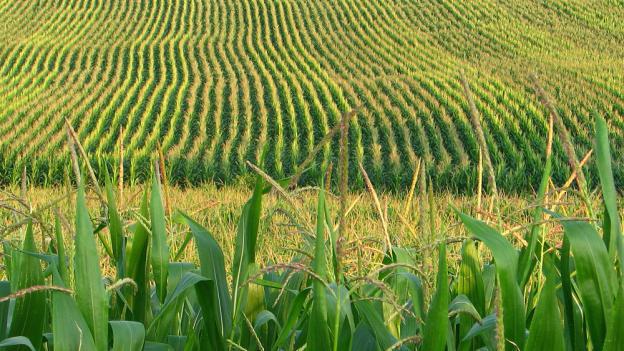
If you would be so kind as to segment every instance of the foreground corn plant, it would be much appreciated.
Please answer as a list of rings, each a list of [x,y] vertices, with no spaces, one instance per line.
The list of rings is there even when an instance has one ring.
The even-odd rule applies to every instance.
[[[570,220],[550,211],[549,216],[558,217],[564,229],[563,244],[558,248],[547,242],[539,222],[545,209],[536,208],[533,223],[525,237],[527,244],[520,251],[493,227],[458,211],[459,218],[473,237],[462,244],[460,263],[447,263],[445,242],[439,245],[436,284],[427,294],[415,269],[419,255],[418,248],[388,246],[381,267],[365,276],[355,277],[342,271],[339,240],[323,190],[319,190],[315,229],[301,228],[307,234],[303,250],[309,252],[289,263],[263,267],[255,259],[263,195],[271,188],[259,177],[252,195],[244,207],[239,222],[231,271],[227,273],[222,250],[211,234],[188,215],[178,212],[173,219],[189,228],[186,244],[194,244],[200,266],[174,260],[167,239],[167,218],[157,177],[145,195],[134,225],[126,227],[115,205],[115,194],[109,180],[106,184],[106,220],[95,228],[86,205],[84,188],[79,185],[75,218],[74,260],[69,260],[59,219],[55,224],[56,239],[48,252],[37,252],[32,223],[27,225],[20,248],[4,244],[4,259],[8,280],[0,283],[0,339],[0,347],[25,350],[320,350],[616,350],[624,346],[624,249],[605,120],[597,118],[595,147],[604,207],[601,224]],[[117,276],[105,279],[100,271],[99,242],[108,244],[103,248]],[[542,203],[550,176],[551,161],[548,155],[537,200]],[[480,253],[488,248],[493,260],[485,263]],[[107,226],[110,237],[101,241],[102,227]]]

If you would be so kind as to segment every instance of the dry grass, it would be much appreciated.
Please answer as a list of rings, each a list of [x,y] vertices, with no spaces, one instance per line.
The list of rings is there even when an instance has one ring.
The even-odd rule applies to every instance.
[[[345,201],[350,205],[346,213],[349,224],[343,249],[346,273],[357,271],[357,251],[361,250],[365,270],[375,269],[370,262],[380,262],[386,239],[385,231],[395,245],[415,248],[424,263],[419,269],[423,272],[435,272],[434,250],[439,239],[453,242],[467,235],[451,208],[451,205],[468,213],[479,216],[494,226],[502,225],[502,232],[508,232],[510,239],[521,245],[522,228],[530,222],[530,212],[534,206],[531,197],[499,196],[503,221],[494,220],[497,215],[484,211],[476,212],[478,197],[439,193],[434,195],[436,216],[421,216],[421,208],[428,213],[427,197],[409,203],[409,194],[398,195],[386,193],[378,193],[378,204],[368,195],[361,193],[349,193]],[[267,194],[263,201],[263,218],[260,230],[258,261],[266,264],[278,262],[289,262],[294,255],[302,250],[302,239],[307,235],[301,221],[313,223],[317,192],[316,188],[304,188],[290,193],[299,209],[294,216],[293,204],[276,193]],[[208,184],[201,187],[188,189],[170,188],[172,211],[180,210],[190,215],[209,230],[222,245],[228,266],[232,258],[237,225],[241,210],[251,193],[251,189],[245,186],[232,186],[221,188]],[[61,215],[67,248],[74,247],[71,243],[73,230],[74,196],[66,196],[68,188],[32,188],[26,190],[26,200],[41,222],[51,223],[56,208]],[[139,219],[136,215],[144,186],[124,187],[120,211],[125,220],[126,233],[131,239],[132,227]],[[186,235],[186,229],[170,219],[168,227],[172,254],[179,251]],[[16,229],[15,218],[7,208],[0,208],[0,233],[11,227],[6,239],[17,239],[21,235]],[[584,216],[578,201],[562,196],[559,200],[559,209],[571,216]],[[100,201],[92,191],[88,199],[91,216],[96,220],[104,215],[100,211]],[[180,255],[180,261],[198,262],[193,247],[189,245]],[[43,237],[38,242],[50,242],[45,238],[52,235],[50,227],[36,225],[36,232]],[[3,194],[0,198],[3,207],[22,206]],[[339,197],[329,194],[328,201],[332,209],[338,210],[340,204]],[[101,262],[106,276],[113,277],[114,273],[106,262]],[[384,208],[385,224],[380,220],[379,208]],[[428,232],[431,225],[439,231],[430,236]],[[62,199],[53,206],[47,205],[52,199]],[[451,246],[448,254],[457,255],[456,250]],[[18,193],[16,188],[4,190],[9,193]],[[339,218],[334,218],[334,224],[338,226]],[[421,217],[428,223],[420,224]],[[427,222],[434,217],[433,225]],[[487,196],[483,201],[489,203]]]

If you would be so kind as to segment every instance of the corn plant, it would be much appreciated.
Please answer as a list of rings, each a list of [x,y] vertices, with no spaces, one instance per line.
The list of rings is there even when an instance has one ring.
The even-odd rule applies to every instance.
[[[437,272],[430,290],[416,268],[423,254],[421,247],[397,247],[388,236],[382,262],[373,270],[358,276],[341,265],[340,235],[321,182],[313,223],[297,223],[304,234],[302,253],[289,262],[269,265],[256,261],[263,197],[272,188],[284,193],[280,183],[258,176],[251,198],[245,204],[239,219],[232,264],[227,266],[222,249],[211,233],[189,215],[180,211],[168,216],[158,173],[143,195],[140,208],[129,218],[118,211],[115,188],[107,174],[101,216],[93,218],[87,205],[83,182],[78,185],[73,229],[63,228],[61,216],[54,221],[54,240],[45,252],[39,252],[34,238],[37,225],[29,220],[19,244],[5,243],[3,256],[7,280],[0,281],[0,348],[19,350],[490,350],[619,350],[623,344],[624,272],[624,250],[606,122],[597,115],[595,133],[596,162],[602,193],[602,219],[596,222],[568,218],[541,205],[534,209],[533,220],[524,237],[526,244],[519,249],[496,228],[456,209],[457,215],[471,236],[462,243],[459,262],[447,259],[448,244],[443,240],[437,244]],[[193,244],[198,264],[177,261],[169,243],[169,228],[175,224],[188,229],[182,249]],[[563,227],[562,245],[554,244],[540,219],[546,214]],[[552,155],[547,153],[537,200],[543,204],[552,167]],[[103,276],[102,266],[109,265],[114,276]],[[72,236],[73,247],[65,247],[63,236]]]

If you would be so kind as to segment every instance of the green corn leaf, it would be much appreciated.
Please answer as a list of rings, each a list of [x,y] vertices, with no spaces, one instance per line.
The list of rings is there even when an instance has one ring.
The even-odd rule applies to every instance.
[[[33,351],[37,351],[29,339],[23,336],[14,336],[16,337],[11,337],[0,341],[0,349],[13,346],[19,346],[20,349],[29,349]]]
[[[259,224],[261,212],[262,194],[263,184],[262,179],[258,177],[252,197],[244,206],[238,225],[234,257],[232,268],[233,283],[232,290],[232,299],[235,317],[238,312],[244,310],[244,304],[246,304],[248,287],[243,285],[255,263],[255,255]]]
[[[413,275],[407,266],[416,266],[409,250],[404,248],[392,247],[387,255],[383,258],[383,264],[400,264],[405,266],[399,266],[391,270],[383,271],[379,274],[379,279],[386,282],[390,286],[396,297],[396,302],[400,305],[406,305],[411,299],[413,308],[416,318],[404,313],[400,314],[396,313],[396,309],[389,303],[383,303],[384,317],[393,335],[398,339],[403,335],[407,336],[416,334],[418,327],[418,323],[417,319],[422,318],[422,304],[420,303],[422,296],[418,291],[417,287],[420,283],[418,279],[413,280]]]
[[[496,264],[496,270],[500,284],[503,312],[504,334],[506,342],[505,346],[508,351],[514,350],[518,347],[522,349],[525,339],[525,312],[524,303],[521,290],[517,283],[518,253],[510,243],[500,234],[488,225],[465,214],[458,212],[461,219],[464,224],[471,233],[485,244],[491,251]]]
[[[475,323],[461,341],[466,342],[471,340],[478,336],[480,336],[484,343],[487,347],[486,350],[495,350],[495,343],[492,337],[496,327],[497,318],[497,314],[492,314],[487,316],[480,321]]]
[[[281,329],[280,323],[279,322],[276,317],[272,312],[267,310],[264,310],[259,313],[258,313],[257,317],[254,322],[253,327],[258,331],[262,326],[266,325],[271,322],[272,322],[277,326],[278,330]]]
[[[17,299],[16,298],[10,330],[8,337],[23,336],[29,338],[36,350],[41,348],[43,331],[46,323],[47,312],[46,293],[43,291],[27,294]],[[37,285],[44,285],[45,283],[39,259],[29,254],[37,251],[33,234],[32,223],[29,222],[26,231],[23,244],[23,252],[13,251],[13,255],[15,255],[19,266],[17,273],[13,278],[15,282],[14,286],[16,291],[28,288]],[[24,351],[26,347],[22,346],[15,349]]]
[[[156,342],[146,341],[144,345],[143,351],[174,351],[173,347],[171,345],[164,343],[160,343]]]
[[[563,351],[565,348],[562,320],[556,295],[556,283],[553,277],[547,276],[546,283],[541,292],[534,316],[533,317],[525,350],[530,351],[538,350]]]
[[[172,295],[176,297],[181,296],[178,289],[181,285],[179,284],[186,273],[191,271],[195,268],[192,263],[174,262],[169,264],[169,273],[168,280],[167,297],[165,301],[166,309],[164,305],[155,317],[154,321],[155,327],[151,329],[150,340],[155,341],[165,341],[170,333],[176,329],[176,326],[180,323],[179,319],[180,311],[184,302],[184,296],[175,300],[168,297]],[[192,286],[192,284],[185,287],[186,290]]]
[[[14,255],[14,251],[15,251],[8,240],[2,242],[3,248],[3,260],[5,267],[5,271],[7,276],[7,280],[11,283],[11,287],[13,290],[15,280],[14,277],[14,267],[16,266],[16,262],[18,255]]]
[[[121,217],[118,212],[114,193],[107,167],[104,167],[106,171],[105,185],[107,202],[108,216],[108,226],[113,254],[113,258],[116,264],[118,280],[125,277],[125,268],[124,264],[125,258],[125,241],[123,233],[123,225],[121,219]]]
[[[9,312],[10,301],[7,301],[0,303],[0,340],[4,340],[7,336],[7,332]],[[4,281],[0,281],[0,297],[4,297],[9,295],[11,293],[11,289],[10,282],[2,280]]]
[[[281,328],[280,324],[277,318],[273,312],[266,310],[261,310],[257,315],[253,323],[253,328],[261,344],[262,345],[258,345],[258,341],[252,338],[252,343],[248,349],[249,350],[254,350],[261,346],[266,347],[271,346],[275,339],[275,335],[278,333]]]
[[[330,350],[330,341],[327,314],[327,307],[326,290],[324,284],[315,278],[312,283],[313,287],[313,295],[312,310],[308,327],[307,349],[314,350]],[[318,200],[315,251],[314,259],[312,264],[314,272],[322,279],[326,279],[329,275],[326,259],[325,244],[325,197],[323,187],[321,187]]]
[[[618,290],[618,296],[617,298],[610,316],[609,323],[603,349],[605,351],[615,351],[620,350],[624,342],[624,287],[621,283]]]
[[[164,303],[166,297],[167,287],[168,266],[169,256],[169,248],[167,242],[167,235],[165,217],[160,185],[155,176],[152,183],[152,188],[150,204],[151,224],[152,237],[151,238],[151,262],[157,294],[160,302]]]
[[[353,336],[352,351],[378,351],[379,347],[376,341],[375,336],[372,329],[366,324],[368,323],[360,322],[356,328]]]
[[[470,238],[464,242],[462,249],[462,257],[457,284],[457,293],[461,295],[465,295],[472,304],[479,315],[485,315],[486,309],[485,287],[482,274],[480,259],[475,243]],[[459,328],[459,338],[461,341],[474,323],[473,318],[462,314],[459,318],[460,327]],[[463,351],[472,350],[472,340],[465,342],[460,342],[459,349]]]
[[[148,261],[149,237],[148,230],[139,221],[135,227],[131,246],[128,255],[126,273],[137,285],[137,289],[136,293],[129,293],[126,295],[132,310],[132,320],[146,324],[148,317],[149,295],[150,291],[148,275]],[[149,212],[147,190],[143,196],[140,208],[140,214],[143,219],[149,222]]]
[[[440,351],[444,351],[446,347],[446,336],[449,322],[447,309],[449,304],[449,296],[448,273],[446,259],[446,244],[439,244],[439,259],[438,272],[436,282],[436,291],[432,299],[426,320],[423,339],[422,350]]]
[[[224,350],[226,345],[227,335],[229,331],[226,327],[231,329],[231,325],[223,326],[223,316],[220,309],[221,308],[218,291],[219,287],[213,280],[198,282],[195,288],[201,308],[204,331],[200,336],[200,343],[203,349],[218,350]]]
[[[184,351],[186,347],[191,343],[187,342],[189,341],[189,337],[185,336],[169,335],[167,338],[167,343],[172,346],[174,351]]]
[[[472,303],[467,296],[459,294],[455,297],[448,307],[448,311],[449,317],[460,315],[469,317],[472,320],[479,321],[481,320],[481,316],[474,305]]]
[[[182,212],[181,216],[188,226],[193,234],[198,254],[201,267],[201,274],[211,281],[202,284],[204,290],[213,295],[208,301],[211,311],[214,315],[213,321],[217,322],[219,335],[222,337],[229,337],[232,327],[232,301],[228,291],[228,285],[226,277],[224,258],[223,253],[219,245],[206,229]],[[211,310],[216,308],[216,311]]]
[[[386,326],[382,315],[380,311],[376,310],[372,302],[367,300],[359,300],[354,302],[355,309],[357,310],[360,320],[369,327],[365,329],[372,331],[378,347],[382,350],[386,350],[392,347],[398,340],[391,334]],[[355,338],[353,344],[359,344]],[[406,350],[402,347],[394,350]],[[356,334],[358,331],[356,327]]]
[[[330,333],[331,337],[334,342],[334,349],[338,350],[347,349],[351,342],[351,338],[352,334],[355,329],[355,323],[353,313],[351,309],[351,300],[347,288],[343,285],[336,285],[336,283],[330,283],[329,288],[326,293],[327,305],[327,319],[330,326]]]
[[[142,323],[131,321],[110,321],[109,324],[112,330],[113,342],[112,351],[142,351],[145,337],[145,328]]]
[[[163,304],[158,314],[155,315],[147,331],[147,335],[153,335],[163,319],[170,319],[172,315],[175,315],[178,304],[181,300],[185,298],[191,288],[193,288],[198,282],[210,280],[209,279],[193,272],[186,272],[181,278],[175,288]],[[162,337],[163,340],[167,338]]]
[[[283,348],[287,345],[287,341],[291,338],[302,313],[302,311],[305,311],[304,306],[310,290],[311,289],[307,288],[302,290],[297,295],[291,304],[287,317],[286,321],[283,326],[272,349],[274,351],[279,348]]]
[[[77,304],[88,325],[98,350],[103,351],[108,349],[108,297],[103,284],[99,264],[99,259],[92,225],[86,205],[84,189],[81,185],[78,190],[76,209],[76,229],[74,270],[75,274],[75,288]]]
[[[422,327],[422,321],[425,315],[424,298],[424,293],[421,279],[411,272],[397,272],[396,279],[399,295],[406,295],[401,299],[406,298],[404,304],[409,302],[411,304],[413,315],[405,313],[403,315],[403,322],[401,322],[401,329],[400,334],[401,338],[406,338],[415,335]]]
[[[611,312],[618,287],[614,268],[604,243],[594,227],[586,222],[572,221],[562,221],[565,236],[569,241],[571,251],[573,255],[576,269],[576,278],[587,324],[594,348],[599,349],[603,344],[606,332],[607,319]]]
[[[481,268],[480,258],[475,244],[471,239],[467,239],[462,248],[462,257],[457,286],[457,290],[458,294],[463,294],[467,296],[479,314],[484,315],[485,313],[485,291]]]
[[[64,281],[68,281],[69,277],[68,268],[68,262],[65,250],[60,220],[57,215],[55,218],[55,238],[57,247],[58,265],[59,272],[61,277]]]
[[[611,254],[612,261],[615,261],[615,256],[619,257],[620,274],[624,274],[624,240],[622,236],[620,219],[617,207],[617,193],[614,180],[611,159],[611,155],[608,137],[608,130],[605,119],[601,115],[596,115],[596,136],[595,140],[596,158],[596,162],[602,188],[604,202],[606,210],[608,214],[609,229],[610,233],[604,233],[604,235],[609,237],[608,249]]]
[[[75,301],[71,296],[64,292],[56,291],[51,291],[52,321],[52,329],[54,350],[95,350],[96,348],[91,332]],[[65,284],[55,267],[52,267],[53,284],[56,286],[65,287]]]
[[[561,277],[562,292],[564,312],[564,327],[566,331],[566,337],[567,349],[578,351],[582,351],[586,349],[585,344],[585,334],[582,324],[582,318],[578,304],[573,294],[571,274],[570,253],[570,246],[568,238],[564,235],[562,247],[560,251],[559,269]]]

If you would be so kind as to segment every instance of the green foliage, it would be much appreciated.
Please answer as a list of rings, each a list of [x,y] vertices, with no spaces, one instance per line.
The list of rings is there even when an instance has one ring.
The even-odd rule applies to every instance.
[[[188,0],[112,2],[88,1],[81,7],[71,1],[38,0],[8,4],[0,8],[0,28],[10,28],[0,34],[0,184],[19,184],[24,168],[34,185],[66,184],[69,156],[61,150],[65,143],[64,117],[76,128],[98,176],[104,181],[104,168],[123,163],[125,184],[150,183],[150,156],[159,143],[168,160],[166,173],[173,184],[188,186],[210,181],[236,183],[247,176],[246,160],[256,163],[265,151],[264,168],[276,179],[292,174],[343,113],[361,106],[349,124],[350,185],[362,186],[362,179],[353,166],[363,163],[375,184],[396,190],[407,188],[417,158],[427,160],[426,173],[433,178],[434,188],[471,194],[479,176],[472,166],[478,162],[479,144],[473,133],[457,72],[464,68],[470,81],[500,190],[527,193],[540,184],[543,162],[538,156],[543,150],[547,124],[525,78],[527,70],[535,70],[561,104],[561,114],[576,144],[589,150],[590,106],[617,123],[611,134],[619,156],[624,145],[621,117],[624,113],[624,71],[621,65],[624,5],[621,1],[602,1],[589,5],[584,1],[485,0],[449,3],[440,1],[364,0],[337,3],[328,0],[303,2]],[[301,178],[301,184],[315,184],[324,166],[339,159],[339,144],[335,139],[322,146],[311,168]],[[552,178],[563,182],[568,175],[562,145],[554,145]],[[615,185],[624,185],[624,170],[614,166]],[[588,168],[593,184],[597,184],[597,168]]]
[[[165,212],[158,180],[144,195],[140,209],[125,215],[117,207],[113,188],[108,181],[102,217],[90,218],[83,186],[78,187],[75,218],[74,260],[69,261],[59,217],[52,227],[55,244],[44,252],[37,248],[34,224],[28,222],[20,248],[5,242],[4,256],[10,281],[0,281],[0,296],[9,298],[0,304],[0,348],[27,350],[258,350],[418,350],[600,350],[611,351],[621,348],[623,329],[624,283],[619,269],[621,232],[616,192],[609,174],[611,166],[604,121],[597,120],[597,147],[605,212],[601,225],[548,212],[563,228],[560,247],[551,244],[547,237],[535,231],[536,223],[527,226],[526,237],[535,243],[517,248],[498,228],[456,210],[471,238],[463,240],[460,262],[451,259],[455,253],[446,241],[438,243],[437,276],[432,284],[417,269],[426,258],[418,248],[389,246],[376,270],[358,277],[340,265],[339,239],[323,185],[320,189],[313,223],[300,223],[298,228],[308,237],[303,253],[295,256],[289,264],[264,265],[255,259],[262,233],[262,197],[271,189],[258,179],[251,197],[242,210],[234,240],[231,276],[219,240],[189,215],[179,212],[170,219]],[[186,230],[199,262],[172,262],[166,225]],[[104,243],[96,241],[96,234],[108,226],[112,250],[104,250]],[[102,272],[114,272],[105,278]]]

